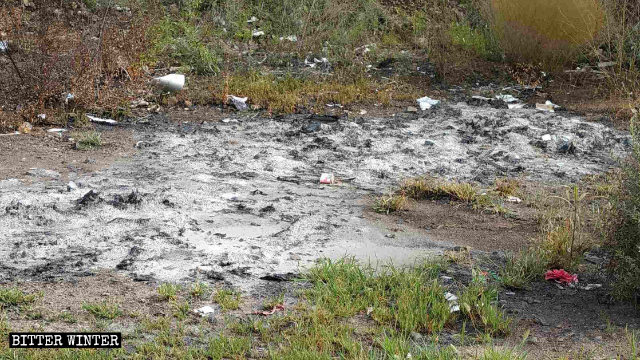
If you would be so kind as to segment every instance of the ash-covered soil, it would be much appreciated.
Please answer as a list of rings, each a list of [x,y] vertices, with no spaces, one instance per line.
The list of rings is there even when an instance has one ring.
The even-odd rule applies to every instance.
[[[406,227],[390,236],[386,223],[365,216],[370,195],[387,191],[407,177],[426,175],[490,184],[497,176],[517,176],[526,180],[556,183],[572,182],[587,174],[603,173],[630,149],[629,134],[564,113],[550,113],[527,109],[514,110],[474,107],[459,103],[416,114],[406,113],[384,118],[339,118],[299,115],[265,119],[254,114],[212,122],[188,121],[190,112],[120,125],[134,131],[137,153],[89,175],[69,175],[78,187],[69,189],[66,182],[56,178],[25,183],[23,173],[0,181],[0,280],[6,281],[24,278],[46,280],[71,277],[105,269],[115,269],[136,279],[179,281],[199,279],[224,280],[240,286],[254,284],[260,277],[297,272],[320,257],[341,257],[347,254],[374,261],[408,262],[450,248],[463,233],[455,231],[450,238],[430,238],[429,233]],[[336,185],[319,185],[320,173],[333,173],[338,181]],[[31,171],[29,181],[43,172]]]

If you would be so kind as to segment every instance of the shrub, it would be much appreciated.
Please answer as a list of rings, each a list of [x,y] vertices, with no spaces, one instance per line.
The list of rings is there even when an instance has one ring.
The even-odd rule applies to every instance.
[[[161,20],[151,28],[149,32],[151,47],[149,51],[145,56],[146,60],[154,61],[167,62],[171,65],[187,66],[191,70],[199,74],[212,74],[218,72],[219,68],[220,59],[216,53],[212,50],[210,45],[204,41],[206,33],[203,27],[194,24],[187,20],[181,19],[177,20],[167,16],[165,19]]]
[[[622,189],[616,202],[619,214],[620,221],[614,233],[614,243],[615,255],[612,263],[614,276],[616,281],[615,294],[619,298],[631,300],[640,293],[640,131],[637,114],[631,119],[631,132],[633,139],[633,148],[632,157],[625,167],[625,176]]]
[[[490,0],[487,8],[494,33],[509,60],[520,62],[542,63],[549,67],[561,65],[574,58],[582,47],[594,40],[598,33],[603,27],[605,20],[605,12],[599,0],[568,0],[560,1],[538,0]]]

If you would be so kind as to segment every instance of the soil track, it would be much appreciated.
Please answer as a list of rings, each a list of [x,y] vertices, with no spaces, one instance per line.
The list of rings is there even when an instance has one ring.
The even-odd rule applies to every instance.
[[[98,172],[72,178],[80,188],[68,191],[66,182],[58,179],[28,183],[8,178],[0,181],[0,278],[5,281],[23,278],[47,280],[83,275],[101,269],[114,269],[138,279],[177,281],[198,279],[225,280],[238,285],[252,285],[262,276],[298,271],[321,257],[340,257],[348,254],[363,259],[404,262],[439,252],[454,245],[463,233],[434,237],[407,224],[397,225],[403,230],[390,237],[388,223],[364,217],[369,195],[384,192],[404,178],[426,174],[488,184],[497,176],[518,176],[528,180],[547,182],[572,182],[587,174],[603,172],[629,150],[629,135],[596,123],[589,123],[565,113],[545,113],[529,109],[511,110],[469,106],[461,103],[417,114],[406,113],[386,118],[337,118],[300,115],[269,119],[253,115],[199,124],[189,120],[189,111],[123,125],[133,131],[138,152]],[[333,185],[319,185],[320,173],[333,172],[340,183]]]

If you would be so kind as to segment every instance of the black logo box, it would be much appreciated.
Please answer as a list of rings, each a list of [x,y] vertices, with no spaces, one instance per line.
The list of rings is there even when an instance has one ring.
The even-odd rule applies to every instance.
[[[120,332],[104,333],[75,333],[53,332],[42,332],[38,333],[28,332],[13,332],[9,334],[9,347],[12,348],[122,348],[122,336]]]

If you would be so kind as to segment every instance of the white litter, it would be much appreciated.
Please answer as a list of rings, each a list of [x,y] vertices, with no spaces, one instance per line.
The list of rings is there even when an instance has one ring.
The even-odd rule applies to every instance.
[[[512,104],[508,104],[508,109],[523,109],[525,106],[525,104],[519,103],[510,103]]]
[[[544,141],[550,141],[552,140],[552,136],[549,134],[545,134],[540,138]]]
[[[523,201],[519,198],[514,196],[508,196],[506,199],[507,202],[517,203],[521,203]]]
[[[226,119],[222,119],[221,122],[226,123],[238,123],[238,120],[236,119],[224,118]]]
[[[499,100],[505,101],[506,103],[510,103],[519,102],[520,100],[511,95],[507,94],[503,95],[497,95],[495,98]]]
[[[51,128],[53,129],[48,129],[47,132],[52,133],[59,133],[67,131],[66,129],[58,128]]]
[[[595,289],[601,288],[603,286],[600,284],[587,284],[586,286],[580,287],[579,288],[583,290],[589,291]]]
[[[165,76],[154,78],[152,82],[166,91],[177,91],[181,90],[184,86],[185,82],[185,76],[181,74],[170,74]]]
[[[441,101],[439,100],[432,99],[427,96],[421,98],[417,99],[417,101],[421,110],[426,110],[431,108],[434,106],[438,105]]]
[[[100,118],[90,115],[86,114],[87,118],[92,122],[105,124],[112,125],[116,125],[118,122],[114,120],[110,119],[106,119]]]
[[[360,109],[359,115],[366,115],[367,113],[367,111],[363,109],[361,111]]]
[[[297,42],[298,40],[296,35],[291,35],[284,37],[279,37],[280,41],[287,40],[291,42]]]
[[[65,104],[68,104],[71,99],[72,101],[75,97],[74,94],[70,93],[66,93],[68,94],[65,97]]]
[[[247,106],[246,102],[248,99],[248,97],[241,98],[233,95],[229,95],[228,97],[232,102],[236,109],[240,111],[245,110],[248,108],[248,104]]]
[[[252,36],[255,38],[265,35],[265,32],[260,30],[253,30],[252,32]]]
[[[43,114],[38,114],[37,117],[43,120],[46,119],[46,114],[42,113]]]
[[[207,305],[208,306],[204,306],[193,311],[195,312],[195,313],[204,317],[205,316],[210,316],[214,314],[215,312],[215,308],[211,306]]]
[[[7,136],[14,135],[18,135],[21,133],[17,131],[16,131],[12,133],[8,133],[0,134],[0,136]]]
[[[67,185],[67,191],[71,192],[71,191],[79,189],[78,188],[78,186],[72,181],[70,181]]]
[[[318,58],[314,58],[313,61],[309,61],[308,59],[305,59],[305,65],[312,68],[316,67],[319,64],[328,64],[329,62],[327,58],[323,57],[319,59]]]
[[[448,293],[445,293],[445,298],[449,303],[450,312],[456,312],[460,311],[460,308],[458,302],[458,297],[450,292],[446,292]]]
[[[322,173],[320,179],[320,183],[323,184],[334,184],[335,180],[334,175],[331,173]]]
[[[258,18],[254,16],[251,17],[251,18],[247,20],[247,24],[248,23],[250,24],[258,21]]]
[[[0,41],[0,53],[4,53],[8,51],[9,47],[8,41],[4,40],[5,41]]]
[[[559,108],[560,106],[557,105],[552,103],[552,102],[548,100],[543,104],[537,103],[536,105],[536,109],[544,111],[555,112],[555,109]]]

